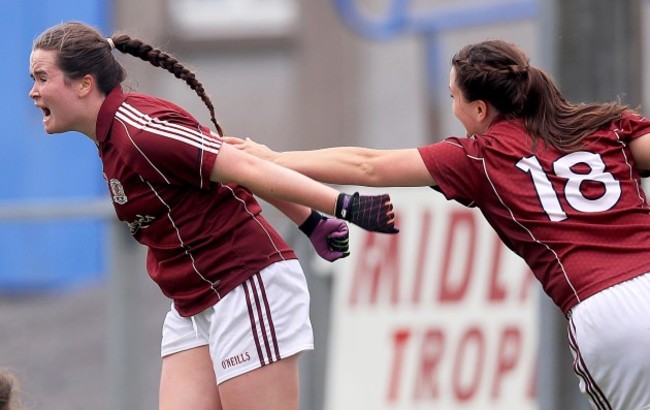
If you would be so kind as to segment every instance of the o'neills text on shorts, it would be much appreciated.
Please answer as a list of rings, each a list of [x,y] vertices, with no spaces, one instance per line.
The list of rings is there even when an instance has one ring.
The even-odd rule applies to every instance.
[[[247,352],[222,360],[222,367],[225,369],[241,364],[250,360],[251,358],[249,353]]]

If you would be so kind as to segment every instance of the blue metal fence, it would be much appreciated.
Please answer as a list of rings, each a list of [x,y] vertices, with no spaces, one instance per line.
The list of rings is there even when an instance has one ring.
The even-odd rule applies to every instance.
[[[105,32],[109,26],[109,0],[70,0],[65,2],[53,0],[0,0],[1,11],[0,17],[0,54],[6,59],[0,70],[5,82],[0,103],[0,121],[2,128],[0,139],[0,208],[14,207],[18,209],[35,204],[47,209],[49,203],[57,207],[57,201],[74,200],[92,200],[106,194],[101,174],[101,167],[94,144],[80,134],[46,135],[41,126],[42,115],[27,96],[32,84],[29,74],[29,57],[33,40],[44,29],[64,21],[77,20],[93,25]],[[0,292],[23,292],[65,288],[101,278],[105,272],[103,256],[105,223],[91,217],[86,219],[36,220],[0,220]]]

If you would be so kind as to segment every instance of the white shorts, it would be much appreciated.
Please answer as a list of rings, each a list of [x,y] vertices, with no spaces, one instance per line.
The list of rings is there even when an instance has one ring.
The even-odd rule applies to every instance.
[[[223,297],[217,304],[192,317],[181,317],[173,306],[167,315],[163,326],[161,352],[162,357],[208,344],[218,385],[237,376],[303,351],[313,349],[313,333],[309,315],[310,296],[304,274],[297,259],[274,263],[253,276]]]
[[[572,309],[569,317],[568,330],[569,341],[574,358],[574,369],[579,379],[580,390],[588,397],[592,407],[596,409],[631,410],[650,409],[650,272],[642,276],[629,280],[600,292],[577,305]]]

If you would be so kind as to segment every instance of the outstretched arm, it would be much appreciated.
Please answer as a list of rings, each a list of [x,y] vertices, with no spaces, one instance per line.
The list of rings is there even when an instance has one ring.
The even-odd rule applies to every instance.
[[[235,183],[246,187],[262,198],[296,203],[349,221],[367,230],[390,233],[398,232],[394,227],[394,215],[389,195],[365,196],[340,194],[337,190],[317,182],[299,173],[248,154],[233,147],[225,142],[221,147],[211,173],[211,180],[218,182]]]
[[[379,187],[401,187],[432,186],[436,184],[426,167],[417,149],[381,150],[356,147],[338,147],[307,151],[298,151],[276,152],[261,144],[256,143],[248,138],[244,140],[234,137],[224,137],[226,141],[239,149],[288,168],[292,169],[317,180],[327,183],[346,185],[355,185]]]
[[[646,134],[633,140],[630,144],[630,148],[634,157],[636,166],[638,169],[646,171],[650,170],[650,134]]]

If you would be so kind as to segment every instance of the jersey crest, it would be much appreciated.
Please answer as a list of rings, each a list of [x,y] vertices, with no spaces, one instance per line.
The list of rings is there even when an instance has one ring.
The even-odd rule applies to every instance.
[[[121,205],[127,204],[128,200],[123,187],[119,180],[115,179],[111,179],[109,182],[110,187],[113,197],[113,201],[118,204]]]

